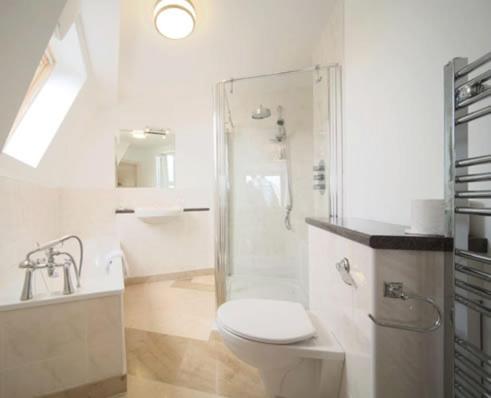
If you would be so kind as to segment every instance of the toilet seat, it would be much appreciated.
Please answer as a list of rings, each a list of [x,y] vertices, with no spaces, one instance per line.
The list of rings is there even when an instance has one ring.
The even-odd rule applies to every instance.
[[[309,339],[316,334],[316,330],[313,325],[310,318],[304,308],[301,304],[292,302],[275,300],[255,299],[242,299],[230,301],[221,305],[217,312],[217,321],[221,327],[233,334],[243,338],[263,343],[274,344],[292,344]]]

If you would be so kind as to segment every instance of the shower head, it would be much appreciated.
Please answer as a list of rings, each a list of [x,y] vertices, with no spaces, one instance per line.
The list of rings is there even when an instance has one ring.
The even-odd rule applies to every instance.
[[[267,108],[262,105],[261,105],[253,111],[252,116],[253,119],[259,120],[267,118],[271,116],[271,112],[269,108]]]

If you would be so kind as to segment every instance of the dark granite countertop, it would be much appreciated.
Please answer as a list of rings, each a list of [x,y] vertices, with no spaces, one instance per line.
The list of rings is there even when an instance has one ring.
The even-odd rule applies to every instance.
[[[317,227],[360,243],[375,249],[410,250],[441,251],[451,251],[453,246],[453,239],[448,237],[428,236],[420,236],[405,234],[405,226],[374,221],[352,218],[339,218],[333,219],[318,217],[310,217],[306,219],[307,224]]]

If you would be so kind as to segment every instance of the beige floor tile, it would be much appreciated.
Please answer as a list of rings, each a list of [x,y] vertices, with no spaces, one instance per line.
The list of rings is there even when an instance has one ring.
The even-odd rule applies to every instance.
[[[195,282],[190,279],[191,280],[178,280],[174,282],[171,286],[173,288],[191,289],[205,291],[210,292],[214,292],[214,286],[206,283],[201,283]]]
[[[162,397],[177,398],[266,398],[257,370],[241,362],[227,349],[218,333],[212,331],[215,315],[214,275],[206,275],[178,281],[161,281],[127,286],[125,293],[125,306],[126,342],[128,381],[128,393],[119,398],[158,398]]]
[[[207,393],[186,388],[146,379],[129,376],[128,379],[128,393],[112,398],[226,398],[220,395]]]
[[[218,394],[232,398],[261,398],[265,396],[259,375],[256,370],[238,360],[224,345],[220,337],[214,336],[207,342],[182,337],[165,335],[134,329],[126,329],[126,346],[128,365],[128,374],[134,377],[151,380],[199,391]]]
[[[202,275],[204,276],[199,276],[193,277],[191,281],[194,283],[206,284],[214,287],[215,283],[215,280],[214,275]]]
[[[214,323],[215,313],[215,298],[213,289],[204,290],[181,288],[173,288],[174,281],[160,281],[151,283],[130,285],[126,288],[125,297],[125,323],[126,327],[150,331],[158,333],[181,336],[196,339],[207,340]]]

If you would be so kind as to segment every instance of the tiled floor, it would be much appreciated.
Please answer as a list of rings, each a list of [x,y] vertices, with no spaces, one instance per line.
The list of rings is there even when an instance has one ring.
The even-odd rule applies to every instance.
[[[212,275],[196,277],[190,280],[164,281],[127,286],[125,297],[126,344],[128,368],[128,392],[121,397],[130,398],[266,398],[259,376],[256,370],[241,362],[226,348],[217,332],[213,330],[215,311],[214,282]]]

